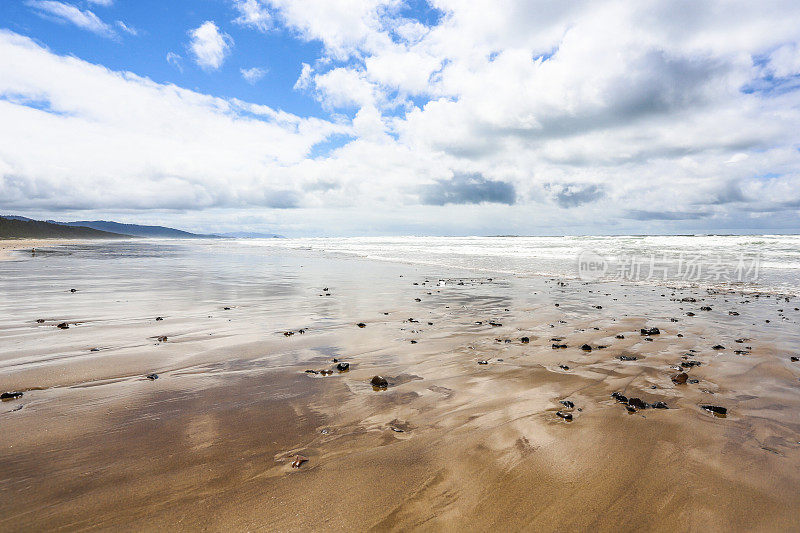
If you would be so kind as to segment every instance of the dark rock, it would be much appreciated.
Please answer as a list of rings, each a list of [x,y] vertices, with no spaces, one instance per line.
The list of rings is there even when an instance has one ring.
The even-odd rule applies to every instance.
[[[417,302],[421,302],[421,300],[422,299],[418,298],[413,299]]]
[[[791,356],[789,361],[796,362],[800,361],[800,357],[799,359],[797,356]]]
[[[162,317],[159,316],[155,318],[155,321],[163,321],[163,317]]]
[[[152,373],[145,376],[145,377],[150,380],[154,380],[158,379],[159,376],[155,373]]]
[[[617,334],[615,338],[619,339],[623,339],[626,337],[622,334]]]
[[[581,346],[581,350],[590,352],[591,350],[592,352],[592,347],[589,345],[587,344],[585,344]]]
[[[415,340],[411,340],[410,343],[413,344],[417,344],[417,341]]]
[[[70,292],[73,293],[77,292],[77,289],[72,288],[71,287]]]
[[[94,347],[90,349],[90,352],[99,352],[100,350],[99,348],[95,347]]]
[[[45,320],[43,319],[37,319],[36,322],[40,324],[45,322]]]
[[[360,328],[365,328],[366,326],[366,324],[364,323],[359,323],[356,325]]]
[[[645,341],[649,342],[653,342],[653,339],[649,337],[645,337],[644,340]]]
[[[564,364],[560,365],[559,364],[559,368],[561,368],[563,370],[569,370],[570,367],[566,365],[562,365]]]
[[[560,403],[566,407],[571,409],[574,408],[574,404],[572,401],[566,400],[561,400]]]
[[[304,373],[314,374],[318,374],[318,371],[312,369],[308,369],[304,371],[306,372]]]
[[[732,316],[739,316],[739,313],[735,311],[729,311],[728,314]]]
[[[719,344],[712,346],[712,349],[717,350],[724,350],[725,348],[725,347]]]
[[[349,366],[350,366],[348,362],[339,362],[336,367],[339,372],[345,372],[349,370]]]
[[[687,312],[686,315],[691,317],[696,315],[694,314],[696,313],[691,312]]]
[[[389,385],[387,379],[381,376],[375,375],[371,380],[371,385],[375,388],[386,389]]]
[[[628,398],[624,395],[619,392],[615,392],[611,394],[611,397],[617,400],[618,402],[623,403],[628,403]]]
[[[710,311],[713,309],[709,306],[704,306],[699,309],[702,311]]]
[[[486,360],[479,360],[478,363],[480,365],[488,365],[488,361]]]
[[[286,331],[282,334],[285,336],[290,336],[294,335],[294,332],[290,331]]]
[[[224,307],[223,306],[223,310],[231,310],[231,307],[226,307],[228,306]]]
[[[622,355],[618,357],[620,358],[619,359],[623,361],[636,361],[638,358],[636,356]]]
[[[490,325],[494,327],[499,327],[503,325],[501,323],[493,322],[488,322],[489,324]]]
[[[727,414],[727,408],[718,406],[710,405],[701,405],[702,408],[715,414],[715,415],[724,416]]]
[[[608,347],[605,345],[600,345],[596,346],[596,349],[605,349]]]
[[[698,361],[683,361],[685,362],[681,362],[680,366],[684,368],[688,368],[696,366],[700,366],[702,363]]]
[[[637,408],[631,405],[627,404],[625,406],[626,410],[630,413],[635,413]]]
[[[654,403],[650,406],[656,409],[668,409],[668,407],[666,403],[662,401],[659,401]]]
[[[698,379],[690,379],[689,378],[688,383],[692,384],[696,384],[700,382],[699,381]]]
[[[628,406],[632,406],[638,409],[645,409],[649,407],[649,405],[645,402],[639,398],[633,397],[628,399]]]
[[[168,338],[167,336],[158,336],[157,339],[158,342],[167,342]]]
[[[692,303],[696,302],[696,299],[691,297],[685,297],[680,300],[682,302],[687,302]]]
[[[566,413],[561,411],[557,411],[556,415],[561,418],[565,420],[570,421],[574,418],[573,417],[571,413]]]
[[[320,375],[324,376],[328,376],[333,374],[333,370],[328,369],[324,369],[319,372]]]
[[[555,343],[551,345],[553,349],[561,349],[569,347],[565,344],[555,344]]]
[[[643,336],[653,335],[657,335],[660,334],[660,330],[656,327],[651,327],[653,328],[642,328],[639,333]]]
[[[682,372],[672,376],[672,381],[676,384],[685,384],[688,379],[688,374],[684,373],[686,372]]]
[[[69,325],[65,322],[64,322],[57,325],[57,328],[62,329],[69,329]]]
[[[522,337],[520,340],[520,341],[522,344],[526,344],[530,342],[530,341],[529,337]]]
[[[5,392],[1,394],[0,395],[0,400],[5,401],[7,401],[17,399],[22,397],[24,393],[17,391],[13,391],[11,392]]]

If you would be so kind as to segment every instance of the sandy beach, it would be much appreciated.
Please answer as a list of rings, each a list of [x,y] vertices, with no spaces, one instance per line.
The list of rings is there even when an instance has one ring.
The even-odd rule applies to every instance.
[[[128,243],[51,245],[35,257],[14,253],[0,265],[0,390],[24,394],[0,403],[0,530],[222,530],[669,531],[796,531],[800,525],[800,361],[800,301],[793,295],[504,275],[294,251],[269,253],[238,245]],[[372,387],[373,376],[385,377],[388,387]]]
[[[85,241],[78,240],[58,239],[0,239],[0,261],[11,259],[13,256],[13,252],[25,250],[29,252],[38,247],[55,246],[62,244],[77,244]]]

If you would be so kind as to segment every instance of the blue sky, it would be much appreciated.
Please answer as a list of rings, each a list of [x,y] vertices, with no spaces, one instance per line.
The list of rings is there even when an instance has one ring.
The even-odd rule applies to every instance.
[[[668,4],[603,0],[557,4],[527,0],[136,0],[4,0],[0,5],[0,139],[0,211],[42,218],[111,218],[126,222],[169,224],[196,231],[269,231],[292,235],[646,233],[799,231],[800,197],[800,4],[778,0],[759,5],[741,1]]]
[[[321,53],[320,42],[305,42],[283,28],[263,33],[232,22],[238,15],[232,3],[221,0],[155,0],[117,1],[108,6],[94,5],[86,1],[73,3],[76,7],[91,11],[112,27],[119,20],[137,32],[134,36],[117,27],[115,38],[80,29],[70,22],[51,16],[42,16],[43,12],[22,1],[10,0],[0,6],[5,27],[19,33],[34,37],[56,53],[74,55],[89,62],[103,65],[113,70],[128,70],[161,83],[171,83],[207,94],[244,99],[250,102],[272,106],[300,115],[326,116],[317,100],[292,90],[301,70],[302,63],[312,63]],[[206,21],[213,21],[234,40],[234,50],[219,69],[209,73],[194,63],[187,48],[189,42],[188,31],[198,27]],[[250,84],[241,76],[240,69],[267,68],[268,74],[256,83]],[[182,70],[166,61],[168,53],[181,55]]]

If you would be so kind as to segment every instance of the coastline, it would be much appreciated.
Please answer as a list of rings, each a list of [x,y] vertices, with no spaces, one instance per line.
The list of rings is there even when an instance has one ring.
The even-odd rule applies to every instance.
[[[28,249],[67,244],[82,244],[90,241],[83,239],[31,239],[27,238],[17,239],[4,239],[0,238],[0,261],[6,261],[14,258],[14,252]]]
[[[24,397],[1,404],[0,487],[8,497],[0,503],[0,528],[278,529],[283,530],[506,529],[790,530],[800,521],[797,381],[800,364],[789,359],[800,347],[798,300],[741,293],[534,278],[497,277],[419,265],[399,265],[302,253],[266,260],[255,252],[234,247],[221,259],[188,243],[166,251],[186,254],[167,261],[145,254],[117,262],[99,278],[74,257],[8,264],[0,317],[0,390],[22,390]],[[629,410],[610,395],[614,392],[670,407]],[[374,390],[369,381],[376,373],[388,378],[387,390]],[[675,384],[670,377],[682,371],[698,383]],[[728,408],[724,419],[701,407],[710,404]],[[337,372],[333,358],[351,364],[347,372]],[[12,276],[31,280],[28,287],[17,287]],[[297,468],[290,466],[298,454],[309,459]],[[660,333],[642,336],[640,329],[654,327]],[[334,369],[330,377],[304,372]],[[53,269],[59,277],[34,281]]]

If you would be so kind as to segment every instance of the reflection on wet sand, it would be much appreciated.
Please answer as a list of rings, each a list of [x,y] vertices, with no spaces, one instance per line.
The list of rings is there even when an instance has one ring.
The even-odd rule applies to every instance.
[[[790,530],[799,526],[800,437],[798,386],[800,341],[798,301],[792,297],[694,289],[503,277],[296,253],[272,256],[234,245],[224,253],[189,244],[140,251],[131,243],[66,249],[71,253],[2,264],[0,315],[0,391],[23,393],[0,403],[0,529],[103,528],[305,530],[309,529],[696,530]]]

